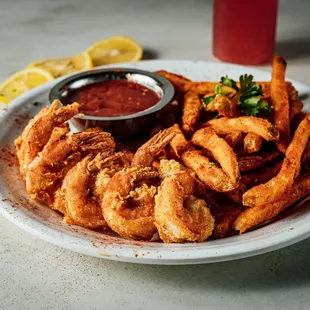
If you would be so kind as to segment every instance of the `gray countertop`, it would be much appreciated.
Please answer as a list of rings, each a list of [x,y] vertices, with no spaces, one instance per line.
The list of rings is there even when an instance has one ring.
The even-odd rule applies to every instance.
[[[282,250],[243,260],[207,265],[185,266],[151,266],[112,262],[89,257],[53,246],[22,231],[0,216],[0,309],[179,309],[309,309],[310,297],[310,241],[307,240]],[[93,0],[84,1],[42,0],[0,0],[0,57],[1,61],[0,80],[4,79],[10,74],[37,59],[75,54],[83,50],[93,42],[117,34],[124,34],[134,38],[144,46],[148,58],[175,59],[215,60],[211,54],[212,5],[208,0],[172,0],[168,1],[160,0],[117,0],[113,1]],[[310,1],[280,1],[280,10],[276,51],[288,60],[288,76],[310,84],[310,20],[308,14],[310,10]],[[270,70],[270,65],[261,67],[265,70]]]

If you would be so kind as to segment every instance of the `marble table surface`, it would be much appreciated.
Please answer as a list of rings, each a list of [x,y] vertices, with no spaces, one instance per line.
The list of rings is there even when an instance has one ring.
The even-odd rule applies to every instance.
[[[0,216],[0,309],[119,309],[179,309],[309,309],[310,299],[310,239],[284,249],[252,258],[216,264],[188,266],[154,266],[112,262],[89,257],[56,247],[27,234]],[[212,1],[203,0],[156,0],[87,0],[52,0],[0,0],[0,60],[0,81],[4,80],[7,76],[36,59],[74,54],[83,50],[93,42],[112,35],[123,34],[133,37],[146,49],[146,58],[214,60],[211,51]],[[285,57],[288,62],[287,76],[310,84],[310,20],[308,16],[310,9],[310,2],[306,0],[280,0],[280,10],[277,35],[276,51]],[[263,69],[271,70],[267,64]]]

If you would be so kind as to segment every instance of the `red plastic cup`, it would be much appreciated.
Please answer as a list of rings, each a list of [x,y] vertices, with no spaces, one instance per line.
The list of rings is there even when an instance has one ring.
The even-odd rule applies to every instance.
[[[267,63],[271,61],[274,51],[275,37],[277,20],[278,0],[214,0],[213,25],[213,55],[223,61],[247,65],[258,65]]]

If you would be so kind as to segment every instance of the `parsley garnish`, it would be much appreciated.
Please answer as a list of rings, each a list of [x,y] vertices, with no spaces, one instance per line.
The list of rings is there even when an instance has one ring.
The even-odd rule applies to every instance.
[[[225,86],[226,86],[230,87],[234,89],[238,92],[239,90],[239,88],[234,80],[230,79],[227,75],[225,77],[221,77],[220,83]]]

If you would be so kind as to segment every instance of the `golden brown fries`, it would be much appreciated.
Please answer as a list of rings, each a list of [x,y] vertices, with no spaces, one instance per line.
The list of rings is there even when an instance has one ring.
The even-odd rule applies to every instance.
[[[182,127],[183,131],[187,134],[192,134],[197,126],[198,121],[199,122],[201,111],[201,102],[199,97],[196,93],[192,92],[187,92],[184,96],[183,106]]]
[[[296,176],[299,174],[301,165],[301,158],[310,134],[310,116],[307,116],[300,124],[296,130],[293,139],[286,152],[282,167],[278,175],[266,183],[257,186],[246,192],[243,196],[243,205],[252,207],[263,205],[274,202],[280,199],[283,195],[292,185]]]
[[[271,86],[271,98],[273,106],[274,112],[274,124],[278,127],[280,134],[280,139],[277,144],[279,149],[284,154],[290,142],[290,118],[289,99],[285,83],[285,79],[286,63],[284,59],[279,56],[275,56],[273,60],[273,64]]]
[[[242,233],[255,226],[271,219],[274,217],[286,208],[306,195],[310,192],[310,180],[309,175],[305,176],[299,176],[296,181],[286,194],[282,198],[276,202],[259,206],[255,206],[246,210],[239,215],[235,221],[233,225],[234,229]]]
[[[272,150],[274,151],[268,152],[264,152],[256,155],[248,156],[241,156],[239,159],[239,166],[240,172],[245,172],[260,168],[264,166],[274,159],[280,155],[280,152],[276,149]]]
[[[192,169],[197,175],[199,179],[209,186],[213,190],[219,192],[228,192],[233,190],[238,187],[238,183],[232,182],[224,172],[221,168],[218,167],[216,163],[212,162],[207,158],[202,155],[199,151],[194,150],[190,150],[185,152],[181,157],[184,163],[187,167]]]
[[[260,169],[255,170],[243,175],[241,181],[248,189],[252,188],[254,186],[264,183],[268,182],[268,181],[276,176],[279,172],[282,166],[282,162],[280,161],[270,166],[263,167]]]
[[[297,115],[301,113],[302,110],[304,105],[303,104],[300,100],[295,100],[290,102],[290,121],[294,120],[294,119]]]
[[[245,153],[249,154],[256,153],[260,150],[263,141],[262,137],[252,133],[248,133],[244,138],[244,149]]]
[[[233,224],[237,217],[241,214],[242,210],[242,206],[231,206],[229,207],[223,208],[219,208],[215,210],[214,209],[215,225],[214,230],[214,234],[216,238],[222,238],[226,237],[233,232]]]
[[[227,142],[223,139],[217,136],[214,130],[210,128],[204,128],[199,130],[194,134],[192,138],[192,142],[196,145],[200,146],[210,151],[215,159],[221,166],[223,170],[230,178],[233,183],[237,183],[240,178],[240,174],[238,166],[237,156]]]
[[[233,149],[235,149],[240,145],[243,143],[243,135],[241,131],[235,131],[226,135],[224,139]]]
[[[188,82],[192,82],[191,81],[183,76],[163,70],[162,70],[154,72],[164,77],[170,81],[176,89],[178,91],[184,92],[188,90],[187,89]]]
[[[228,118],[224,117],[217,119],[211,120],[206,123],[205,126],[209,126],[215,130],[219,135],[225,135],[237,130],[245,133],[252,133],[262,137],[267,141],[279,141],[279,132],[276,126],[275,126],[265,119],[249,116],[243,116],[236,118]]]

